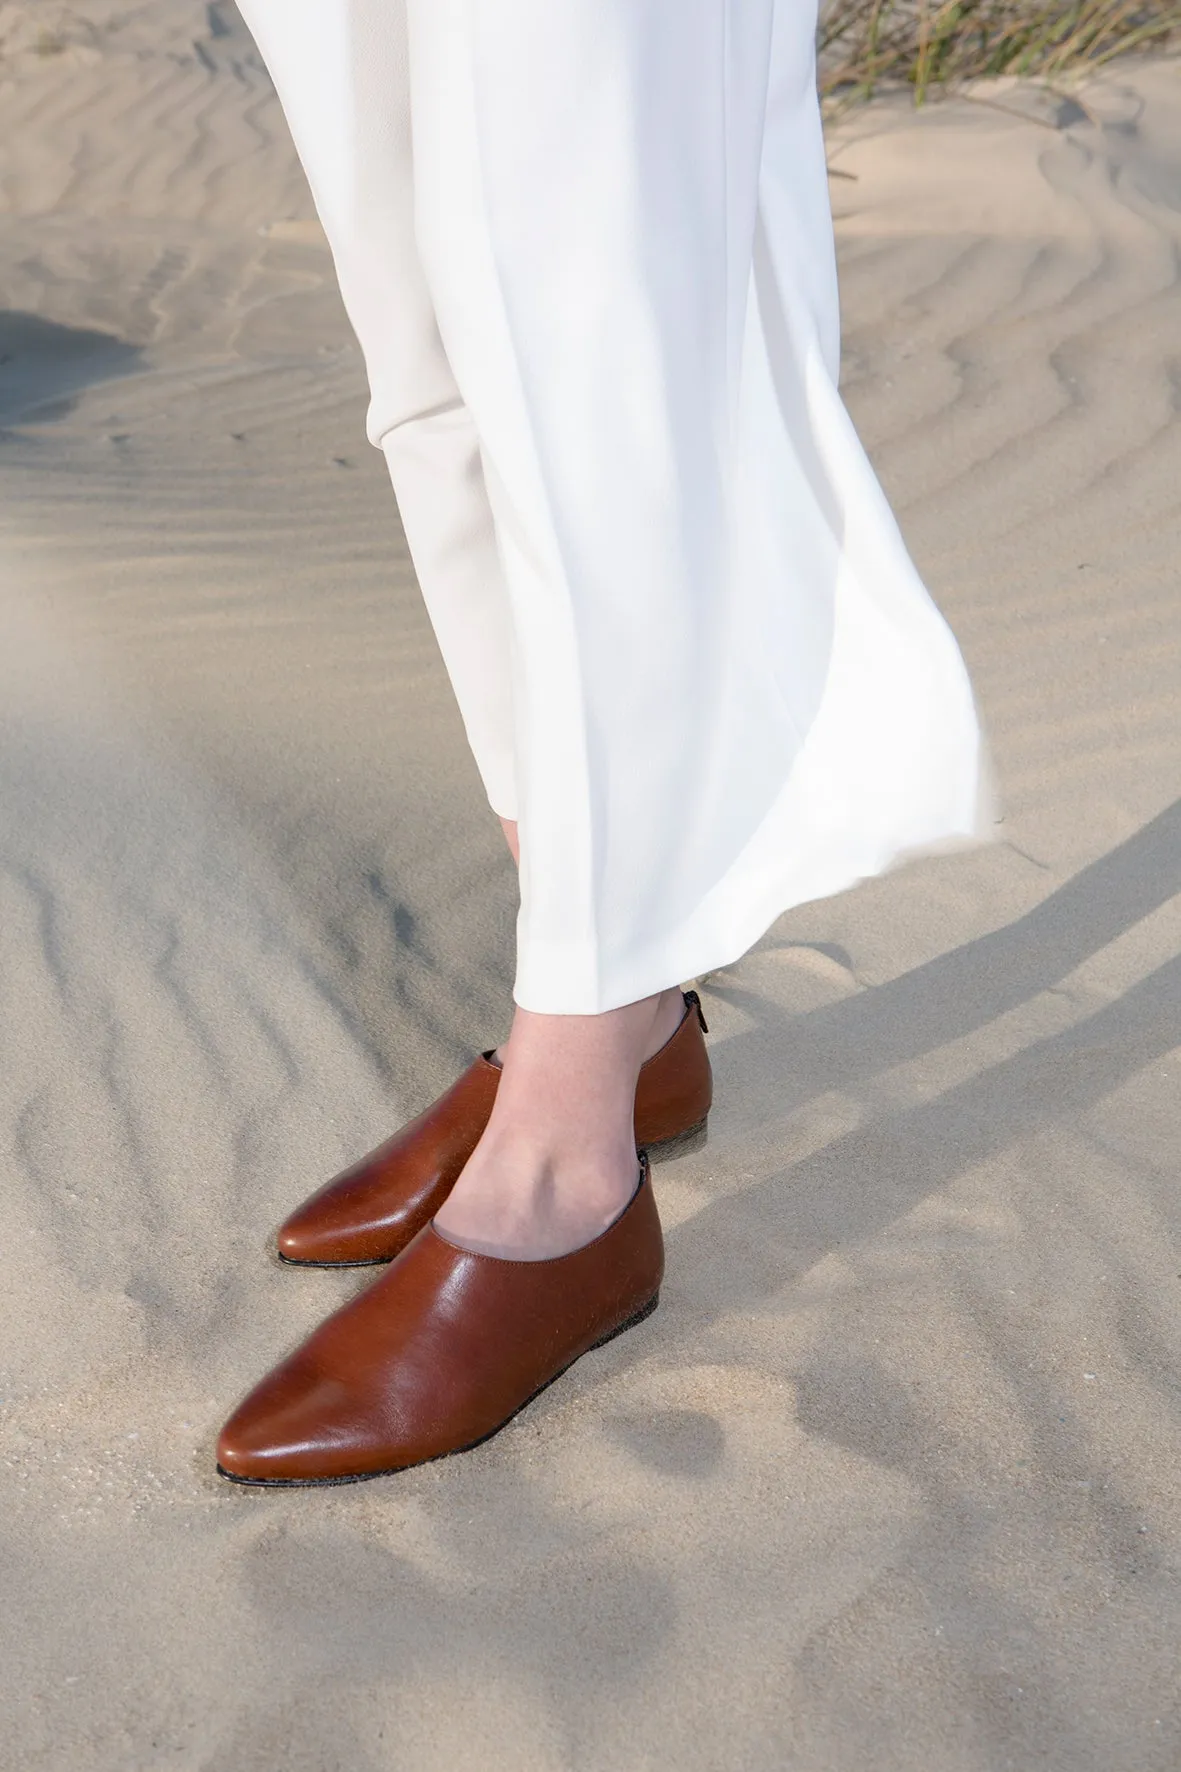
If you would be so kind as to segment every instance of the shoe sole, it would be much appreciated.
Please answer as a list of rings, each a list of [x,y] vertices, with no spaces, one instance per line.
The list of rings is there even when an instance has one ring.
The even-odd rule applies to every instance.
[[[646,1146],[649,1159],[653,1164],[680,1158],[704,1147],[708,1140],[708,1115],[695,1125],[664,1140]],[[312,1269],[353,1269],[387,1265],[397,1254],[352,1261],[316,1261],[288,1257],[280,1250],[275,1251],[281,1264]]]
[[[473,1450],[489,1441],[505,1428],[540,1395],[563,1376],[582,1358],[640,1324],[655,1312],[659,1302],[659,1289],[649,1301],[627,1320],[603,1336],[542,1384],[501,1422],[486,1433],[460,1447],[409,1464],[348,1475],[284,1479],[248,1477],[233,1473],[216,1464],[217,1473],[228,1481],[244,1487],[276,1489],[341,1486],[394,1475]]]
[[[646,1146],[650,1162],[657,1163],[674,1159],[687,1155],[704,1147],[708,1140],[708,1115],[698,1123],[664,1140]]]

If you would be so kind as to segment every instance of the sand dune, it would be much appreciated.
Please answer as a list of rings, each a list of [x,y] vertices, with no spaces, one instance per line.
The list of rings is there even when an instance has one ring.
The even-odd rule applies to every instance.
[[[833,130],[849,399],[924,570],[964,643],[992,733],[1006,816],[991,850],[926,862],[784,919],[741,965],[703,981],[721,1093],[705,1150],[657,1172],[670,1249],[664,1304],[647,1326],[589,1359],[481,1451],[395,1480],[326,1493],[243,1495],[214,1479],[209,1451],[220,1418],[251,1378],[359,1281],[280,1271],[267,1235],[292,1201],[422,1103],[506,1021],[513,891],[418,599],[380,459],[362,441],[363,379],[308,199],[264,72],[230,5],[0,4],[0,1041],[5,1316],[0,1419],[5,1690],[0,1765],[21,1769],[679,1768],[873,1772],[1171,1772],[1181,1760],[1177,1188],[1181,1027],[1179,752],[1181,61],[1122,63],[1070,101],[999,87],[916,114],[886,100]]]

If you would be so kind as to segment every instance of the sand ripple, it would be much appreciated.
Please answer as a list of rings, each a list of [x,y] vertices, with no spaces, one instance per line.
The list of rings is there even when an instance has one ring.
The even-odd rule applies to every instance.
[[[923,567],[966,645],[996,749],[1006,820],[992,850],[930,862],[784,920],[744,963],[705,982],[721,1093],[708,1147],[658,1175],[671,1237],[666,1303],[647,1327],[595,1356],[479,1453],[378,1487],[260,1498],[225,1491],[209,1474],[210,1437],[236,1392],[358,1279],[283,1273],[266,1256],[270,1226],[308,1187],[429,1097],[508,1014],[513,894],[419,604],[380,462],[362,441],[363,381],[310,205],[260,62],[229,4],[24,4],[0,4],[0,914],[5,1333],[0,1409],[6,1761],[24,1768],[610,1768],[1151,1771],[1181,1762],[1177,1703],[1179,946],[1178,264],[1181,235],[1181,63],[1126,64],[1069,100],[998,87],[917,116],[889,101],[844,122],[832,143],[843,268],[847,392]]]

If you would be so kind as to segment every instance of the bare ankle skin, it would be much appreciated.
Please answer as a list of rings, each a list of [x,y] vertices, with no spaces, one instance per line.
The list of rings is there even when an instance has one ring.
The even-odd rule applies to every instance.
[[[501,816],[500,821],[505,839],[515,864],[519,865],[520,858],[519,849],[518,827],[516,822],[505,818]]]
[[[639,1178],[633,1123],[636,1080],[643,1059],[665,1042],[684,1010],[680,991],[670,991],[600,1015],[541,1015],[517,1008],[509,1040],[502,1050],[503,1073],[489,1126],[434,1222],[438,1231],[453,1242],[488,1254],[517,1259],[546,1259],[569,1252],[599,1235],[628,1203]]]
[[[671,988],[636,1003],[594,1016],[539,1015],[518,1008],[508,1041],[497,1052],[503,1070],[495,1106],[484,1135],[434,1222],[438,1232],[457,1244],[488,1254],[517,1259],[546,1259],[575,1249],[600,1234],[627,1204],[639,1179],[634,1137],[634,1097],[639,1068],[674,1034],[686,1009],[681,989]],[[502,817],[500,821],[512,857],[519,863],[518,825]]]

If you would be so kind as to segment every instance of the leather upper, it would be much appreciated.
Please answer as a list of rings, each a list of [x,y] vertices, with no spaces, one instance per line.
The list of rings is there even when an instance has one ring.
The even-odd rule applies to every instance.
[[[426,1225],[381,1278],[331,1317],[252,1391],[229,1419],[219,1439],[217,1459],[222,1473],[243,1481],[296,1483],[355,1478],[403,1468],[468,1447],[491,1434],[573,1361],[631,1321],[656,1300],[663,1272],[663,1240],[645,1159],[637,1191],[621,1215],[594,1241],[567,1255],[543,1261],[507,1260],[463,1250]]]
[[[500,1066],[487,1054],[477,1059],[437,1101],[371,1152],[320,1188],[285,1221],[277,1235],[281,1257],[294,1263],[357,1264],[391,1260],[438,1211],[487,1126],[499,1083]],[[642,1066],[637,1085],[635,1127],[637,1144],[644,1148],[674,1138],[705,1121],[712,1102],[712,1074],[703,1032],[705,1026],[696,992],[687,992],[683,1019],[665,1045]]]

